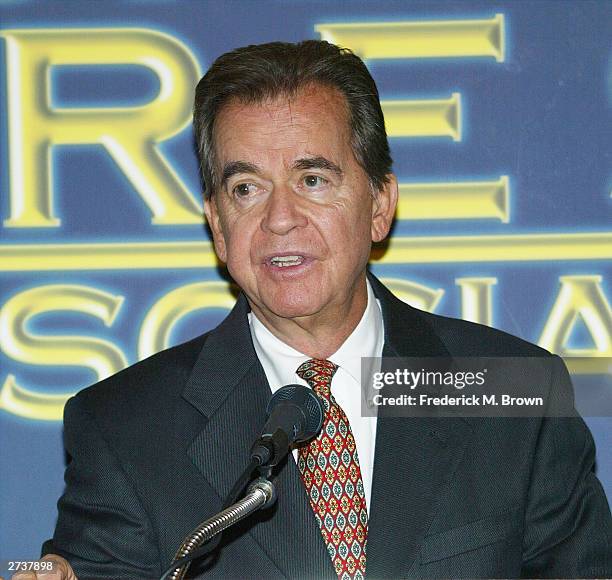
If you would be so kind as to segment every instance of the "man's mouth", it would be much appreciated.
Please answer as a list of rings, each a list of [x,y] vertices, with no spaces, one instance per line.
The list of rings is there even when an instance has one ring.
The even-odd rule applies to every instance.
[[[269,261],[271,265],[279,267],[284,267],[297,266],[301,264],[305,261],[305,257],[301,255],[287,255],[283,256],[275,256],[271,257]]]

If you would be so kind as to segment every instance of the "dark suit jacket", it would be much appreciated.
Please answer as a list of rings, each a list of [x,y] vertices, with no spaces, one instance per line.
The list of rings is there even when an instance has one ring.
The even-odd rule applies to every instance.
[[[155,578],[169,565],[181,540],[201,521],[214,514],[247,462],[249,448],[263,426],[270,389],[252,344],[247,320],[248,304],[242,295],[228,317],[214,330],[187,343],[155,355],[82,392],[68,402],[65,413],[65,447],[71,459],[66,471],[66,490],[59,502],[59,517],[54,537],[42,550],[66,556],[80,578]],[[593,473],[594,447],[591,435],[580,417],[531,419],[398,418],[379,416],[378,421],[367,551],[368,578],[433,577],[612,577],[611,515],[601,485]],[[209,578],[336,578],[293,459],[283,464],[277,477],[278,501],[272,509],[260,512],[225,534],[220,553],[198,572]],[[372,286],[383,307],[386,356],[551,356],[516,337],[482,326],[421,312],[402,303],[372,276]],[[565,368],[560,361],[544,389],[571,389]]]

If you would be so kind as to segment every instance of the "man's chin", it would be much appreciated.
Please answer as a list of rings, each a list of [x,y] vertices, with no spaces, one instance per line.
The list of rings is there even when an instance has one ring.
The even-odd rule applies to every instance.
[[[320,311],[315,308],[307,308],[303,306],[291,305],[276,305],[270,311],[275,317],[286,319],[303,319],[312,316],[314,316]]]
[[[274,317],[285,319],[302,319],[308,317],[317,315],[321,310],[321,305],[313,301],[311,296],[301,297],[294,294],[281,299],[277,298],[265,301],[262,309],[266,316],[270,315]]]

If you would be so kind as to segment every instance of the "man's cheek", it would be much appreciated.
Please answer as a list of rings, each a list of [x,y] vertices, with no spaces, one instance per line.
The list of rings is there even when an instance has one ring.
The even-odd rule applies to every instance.
[[[222,262],[227,263],[228,261],[227,248],[224,236],[219,232],[213,234],[213,240],[215,251],[218,257]]]
[[[234,239],[233,242],[229,241],[227,249],[227,262],[228,268],[235,279],[245,279],[251,270],[251,265],[250,248],[245,244],[236,244]]]

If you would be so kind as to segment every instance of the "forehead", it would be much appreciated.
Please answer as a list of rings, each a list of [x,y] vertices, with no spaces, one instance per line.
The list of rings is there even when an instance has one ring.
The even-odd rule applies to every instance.
[[[216,119],[214,133],[214,144],[218,163],[241,160],[264,162],[282,159],[288,163],[297,156],[322,156],[339,163],[353,157],[350,142],[351,134],[348,119],[348,110],[344,96],[336,89],[319,85],[311,85],[290,96],[281,96],[258,103],[245,103],[235,99],[224,105]]]

